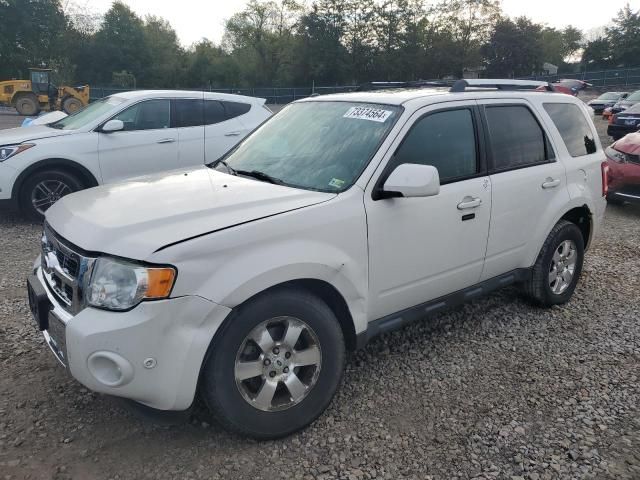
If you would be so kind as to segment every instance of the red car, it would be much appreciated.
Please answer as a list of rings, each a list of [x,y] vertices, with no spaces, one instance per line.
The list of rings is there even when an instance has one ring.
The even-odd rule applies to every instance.
[[[640,132],[629,134],[622,138],[606,149],[607,162],[608,168],[606,171],[606,187],[607,199],[610,203],[622,205],[626,202],[640,204]]]

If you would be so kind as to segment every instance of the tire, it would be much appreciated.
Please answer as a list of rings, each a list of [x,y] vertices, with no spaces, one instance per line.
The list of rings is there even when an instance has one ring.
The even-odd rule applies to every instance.
[[[63,111],[69,115],[71,115],[83,108],[82,102],[76,98],[72,97],[66,97],[62,103],[62,107]]]
[[[25,215],[34,220],[41,221],[44,219],[44,212],[60,198],[70,193],[86,188],[83,182],[75,175],[69,172],[62,170],[53,169],[40,171],[30,175],[21,187],[19,199],[20,206]]]
[[[561,219],[551,231],[545,241],[532,270],[531,278],[524,285],[524,291],[530,299],[541,306],[548,307],[568,302],[575,289],[581,273],[584,259],[584,241],[581,230],[573,223]],[[561,261],[560,268],[556,267],[556,255],[562,258],[562,252],[571,252],[571,248],[567,249],[566,246],[573,246],[575,257],[571,256]],[[573,263],[573,272],[568,281],[568,275],[559,273],[569,269]],[[551,281],[554,275],[558,275],[555,282]],[[560,275],[566,275],[561,280]]]
[[[342,377],[345,359],[345,344],[341,328],[331,309],[322,301],[305,290],[296,288],[281,288],[263,294],[236,309],[215,336],[202,372],[201,394],[213,416],[221,425],[229,430],[258,439],[274,439],[288,435],[312,423],[330,404]],[[286,341],[287,327],[296,332],[296,321],[302,321],[310,330],[304,329],[293,349]],[[271,331],[268,337],[260,334],[255,335],[266,348],[261,348],[247,337],[253,332],[263,332],[264,325],[270,325]],[[261,373],[254,375],[255,371],[242,375],[238,365],[246,365],[245,360],[255,365]],[[303,357],[320,359],[318,363],[301,367],[295,367],[296,359],[303,364]],[[302,390],[297,387],[290,390],[286,385],[294,377],[308,387]],[[274,393],[271,400],[263,401],[259,397],[265,391]],[[289,322],[294,328],[283,326],[280,321]],[[292,402],[294,391],[298,391],[296,403]],[[266,381],[279,368],[274,380]],[[276,344],[277,350],[273,347],[272,339],[279,339]],[[275,366],[281,358],[284,363],[279,367]],[[277,382],[277,388],[266,388]],[[291,365],[291,370],[286,374],[287,365]]]
[[[36,115],[40,112],[40,107],[36,97],[33,95],[22,95],[17,99],[15,103],[15,107],[19,114],[25,116],[31,116]]]

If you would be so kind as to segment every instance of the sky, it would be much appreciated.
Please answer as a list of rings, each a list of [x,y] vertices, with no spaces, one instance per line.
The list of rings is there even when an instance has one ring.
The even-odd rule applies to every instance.
[[[204,37],[219,43],[223,34],[225,21],[235,13],[242,10],[248,0],[211,0],[207,1],[197,0],[122,0],[140,16],[151,14],[163,17],[171,23],[183,45],[188,46]],[[588,32],[607,23],[628,2],[634,10],[640,8],[640,0],[502,0],[503,11],[511,16],[525,15],[537,22],[560,28],[570,24]],[[76,0],[77,4],[86,6],[89,10],[103,14],[110,6],[113,0]]]

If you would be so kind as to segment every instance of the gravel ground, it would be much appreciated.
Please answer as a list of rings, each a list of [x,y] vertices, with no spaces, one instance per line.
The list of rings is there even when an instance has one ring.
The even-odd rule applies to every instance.
[[[570,304],[547,310],[532,307],[511,288],[447,313],[379,338],[349,358],[344,381],[331,407],[310,428],[280,441],[257,442],[231,435],[212,424],[204,411],[198,410],[190,421],[170,426],[139,419],[113,399],[87,391],[60,368],[33,327],[25,297],[24,280],[38,249],[40,228],[9,212],[0,212],[0,417],[0,479],[156,479],[161,478],[242,479],[463,479],[640,479],[640,283],[640,207],[609,207],[601,236],[587,256],[582,279]]]

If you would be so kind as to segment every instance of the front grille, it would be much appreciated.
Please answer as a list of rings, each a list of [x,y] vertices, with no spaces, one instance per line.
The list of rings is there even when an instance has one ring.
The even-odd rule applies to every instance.
[[[45,224],[42,239],[42,270],[46,285],[52,293],[59,301],[63,308],[72,313],[77,313],[83,308],[83,290],[84,280],[87,276],[93,263],[94,259],[88,256],[84,256],[53,231],[48,224]]]

